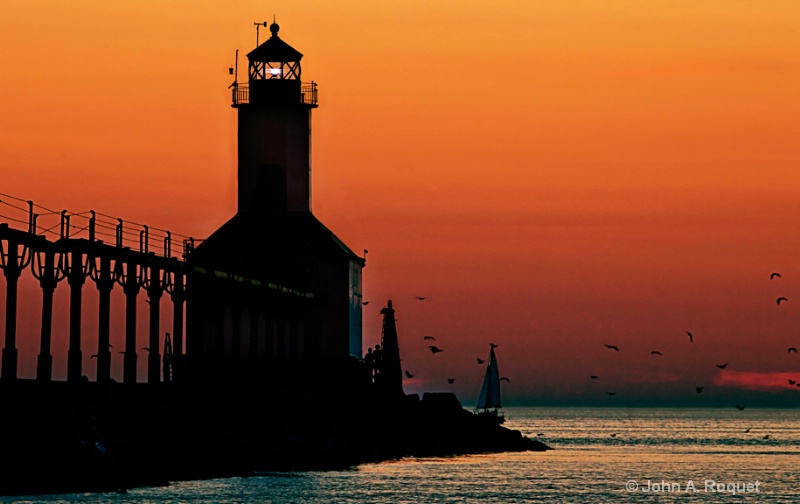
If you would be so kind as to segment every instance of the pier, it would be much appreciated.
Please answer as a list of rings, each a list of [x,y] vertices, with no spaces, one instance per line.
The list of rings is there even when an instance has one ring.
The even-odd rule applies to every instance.
[[[38,282],[41,293],[41,327],[35,377],[36,382],[53,381],[53,299],[56,288],[60,285],[69,290],[67,381],[75,383],[84,379],[84,351],[92,351],[96,361],[96,382],[103,383],[110,381],[112,364],[110,339],[112,290],[120,288],[125,296],[125,326],[122,377],[125,384],[136,384],[139,346],[147,352],[146,382],[152,384],[173,379],[185,352],[185,302],[191,294],[187,279],[212,278],[217,281],[270,292],[272,298],[284,296],[313,298],[313,293],[299,291],[259,278],[249,278],[234,271],[222,271],[191,263],[189,257],[195,245],[195,238],[119,219],[92,211],[77,213],[50,210],[31,201],[0,193],[0,264],[6,284],[5,327],[0,374],[0,380],[6,384],[20,379],[18,368],[19,357],[17,325],[19,280],[24,275],[32,275]],[[82,315],[84,291],[92,282],[99,295],[96,349],[85,349]],[[137,341],[137,297],[146,296],[149,305],[147,342]],[[166,295],[172,303],[172,328],[163,328],[160,323],[160,299]],[[166,345],[168,353],[161,354]]]

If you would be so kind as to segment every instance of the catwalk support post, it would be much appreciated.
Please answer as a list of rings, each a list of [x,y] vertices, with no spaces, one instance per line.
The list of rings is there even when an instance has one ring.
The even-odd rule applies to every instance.
[[[94,281],[99,292],[98,331],[97,372],[97,382],[106,383],[110,381],[111,370],[110,319],[110,300],[111,292],[115,283],[112,270],[110,256],[101,253],[100,257],[92,262],[91,276]]]
[[[61,260],[63,256],[59,254],[59,265],[56,265],[55,259],[57,252],[54,246],[41,237],[42,244],[35,252],[35,261],[32,268],[34,276],[39,281],[42,292],[42,308],[40,342],[40,349],[37,362],[36,380],[42,382],[48,382],[52,380],[52,358],[51,349],[53,306],[53,298],[58,282],[65,278],[61,266]]]

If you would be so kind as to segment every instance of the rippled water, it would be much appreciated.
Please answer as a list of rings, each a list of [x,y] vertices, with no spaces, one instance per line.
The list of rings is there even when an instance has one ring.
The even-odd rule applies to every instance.
[[[798,467],[800,460],[800,410],[659,409],[508,408],[506,425],[549,444],[556,449],[545,453],[511,453],[444,458],[410,459],[367,465],[348,471],[274,474],[251,477],[175,483],[167,488],[132,489],[127,495],[95,494],[38,497],[27,502],[124,502],[151,503],[192,502],[446,503],[453,502],[540,502],[544,503],[589,502],[800,502]],[[26,502],[19,497],[2,501]]]

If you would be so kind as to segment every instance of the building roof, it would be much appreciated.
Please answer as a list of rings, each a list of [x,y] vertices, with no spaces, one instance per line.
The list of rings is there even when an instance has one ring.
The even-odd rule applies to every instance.
[[[291,282],[293,276],[324,263],[354,260],[363,266],[365,260],[350,249],[312,214],[307,212],[285,212],[272,214],[254,213],[238,213],[197,247],[189,259],[194,263],[245,275],[275,279]]]
[[[270,27],[272,36],[246,55],[250,61],[263,62],[279,62],[300,61],[303,55],[298,51],[278,37],[279,26],[274,22]]]

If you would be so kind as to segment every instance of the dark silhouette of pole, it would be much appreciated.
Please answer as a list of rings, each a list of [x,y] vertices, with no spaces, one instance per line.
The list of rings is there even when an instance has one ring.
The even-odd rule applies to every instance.
[[[148,372],[148,383],[159,383],[161,374],[161,360],[159,344],[160,300],[162,295],[161,274],[160,270],[157,266],[153,265],[150,269],[146,287],[150,308],[149,335]]]
[[[173,323],[172,342],[174,355],[181,355],[183,351],[184,309],[184,303],[186,299],[186,294],[184,284],[184,275],[179,272],[174,272],[174,283],[171,288],[171,299],[173,303]]]
[[[125,298],[125,344],[123,366],[123,384],[135,384],[137,377],[137,353],[136,336],[137,312],[136,299],[141,286],[141,281],[139,273],[139,267],[132,259],[127,262],[117,261],[115,280],[122,285]]]
[[[43,295],[42,304],[42,314],[40,340],[40,350],[37,359],[37,368],[36,377],[37,381],[49,382],[52,378],[52,366],[51,343],[53,299],[55,289],[59,281],[64,278],[62,271],[55,264],[55,251],[43,237],[42,240],[46,246],[45,251],[37,250],[35,264],[32,269],[35,278],[39,280]]]
[[[2,253],[4,261],[2,265],[7,284],[6,305],[5,344],[2,354],[2,372],[1,376],[3,380],[15,380],[17,376],[17,368],[18,352],[15,345],[16,339],[16,327],[18,282],[21,272],[18,244],[8,239],[6,255]]]
[[[132,384],[136,383],[137,375],[136,327],[137,321],[137,315],[136,300],[138,292],[138,285],[134,290],[129,288],[125,290],[126,300],[126,315],[125,338],[125,344],[123,368],[123,383]]]
[[[110,296],[115,282],[112,274],[110,257],[104,255],[100,259],[99,269],[95,269],[92,273],[92,277],[99,292],[98,346],[97,355],[97,382],[102,383],[110,382],[111,366],[110,337]]]
[[[53,298],[56,284],[43,279],[39,282],[43,292],[42,309],[42,317],[40,339],[40,352],[37,359],[37,381],[50,381],[52,378],[52,367],[51,342]],[[49,264],[49,268],[52,268],[52,255],[48,253],[47,258]]]
[[[83,253],[74,251],[69,254],[69,260],[67,276],[67,281],[70,287],[69,328],[68,366],[67,375],[68,381],[77,383],[81,380],[82,372],[81,327],[82,293],[82,288],[85,282],[85,277],[83,259]]]

